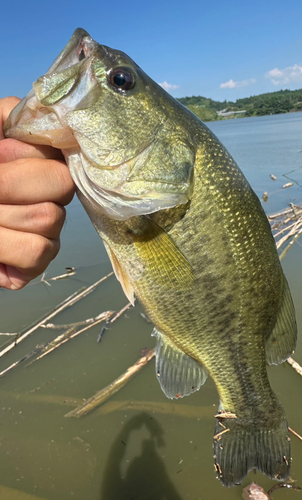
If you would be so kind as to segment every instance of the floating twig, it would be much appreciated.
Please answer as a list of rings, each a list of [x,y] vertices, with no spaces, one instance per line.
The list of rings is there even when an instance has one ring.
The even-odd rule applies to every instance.
[[[244,488],[242,492],[242,496],[244,500],[270,500],[270,498],[263,488],[254,482]]]
[[[219,419],[237,419],[237,415],[233,413],[229,412],[222,412],[215,415],[215,417]]]
[[[1,377],[14,368],[18,366],[25,361],[26,361],[39,352],[42,348],[43,347],[39,346],[38,347],[17,361],[13,363],[8,367],[2,371],[0,373],[0,377]]]
[[[293,434],[299,439],[302,441],[302,436],[299,435],[299,434],[289,427],[288,426],[288,430]]]
[[[28,365],[26,366],[28,366],[41,359],[55,350],[68,341],[74,338],[85,331],[86,331],[91,328],[105,320],[111,315],[112,315],[112,311],[107,311],[100,314],[95,322],[90,324],[84,328],[80,330],[70,334],[69,330],[65,334],[59,335],[60,339],[55,339],[56,341],[57,342],[53,341],[53,343],[52,347],[46,349],[44,353],[39,356]],[[70,330],[74,331],[74,327]]]
[[[43,273],[41,278],[40,282],[42,282],[49,286],[51,286],[49,282],[50,281],[55,281],[63,279],[68,278],[76,274],[75,268],[73,267],[67,267],[65,268],[67,272],[61,275],[60,275],[46,279],[45,280],[46,272]]]
[[[267,216],[271,224],[271,228],[276,242],[277,249],[281,249],[282,245],[289,241],[288,245],[286,247],[282,252],[280,256],[280,260],[282,260],[292,246],[302,234],[302,207],[291,203],[289,208],[275,214]]]
[[[123,314],[126,310],[132,306],[132,303],[129,302],[128,304],[118,312],[117,313],[113,313],[111,317],[108,318],[104,326],[102,328],[97,338],[97,342],[99,343],[101,341],[104,334],[108,329],[110,324],[111,324]]]
[[[127,371],[106,387],[98,392],[78,407],[65,415],[65,417],[76,417],[78,418],[85,415],[89,413],[109,399],[112,395],[119,391],[135,374],[139,371],[154,357],[155,353],[155,349],[153,349],[145,356],[140,358],[134,365],[127,369]]]
[[[292,208],[291,208],[284,210],[275,214],[272,214],[268,216],[268,219],[271,220],[281,217],[282,217],[287,214],[292,213]]]
[[[61,330],[66,329],[72,327],[76,327],[83,326],[87,324],[95,322],[100,317],[98,316],[95,317],[80,321],[72,323],[64,324],[58,324],[48,323],[41,325],[41,328],[56,330]]]
[[[302,228],[301,228],[288,245],[283,251],[280,256],[280,260],[282,260],[285,256],[291,247],[297,240],[301,235],[302,233]]]
[[[8,367],[0,373],[0,377],[1,377],[8,372],[28,359],[42,351],[45,352],[49,349],[56,345],[76,331],[76,327],[94,323],[98,321],[102,317],[99,314],[97,317],[78,322],[65,325],[53,325],[51,322],[45,325],[41,325],[41,328],[46,328],[59,329],[61,330],[65,328],[66,331],[61,334],[53,339],[49,341],[44,344],[38,346],[32,351],[17,361],[13,363]],[[33,360],[25,366],[29,366],[37,360]],[[112,311],[108,311],[108,313],[112,313]]]
[[[302,368],[293,358],[289,357],[286,361],[293,367],[296,372],[302,376]]]
[[[15,339],[0,352],[0,357],[1,357],[12,349],[18,344],[44,324],[47,321],[54,317],[58,314],[78,301],[85,297],[89,294],[101,283],[108,278],[113,275],[113,271],[107,275],[99,280],[88,288],[81,289],[70,296],[53,309],[51,313],[47,314],[35,323],[27,330],[16,335]]]
[[[301,489],[301,487],[292,485],[293,484],[285,483],[277,483],[279,484],[275,484],[268,492],[269,497],[274,491],[280,488],[285,488],[292,489],[298,491],[302,490]]]
[[[228,428],[224,430],[215,435],[214,435],[213,439],[219,441],[221,439],[221,435],[223,435],[225,433],[230,431],[230,429]]]

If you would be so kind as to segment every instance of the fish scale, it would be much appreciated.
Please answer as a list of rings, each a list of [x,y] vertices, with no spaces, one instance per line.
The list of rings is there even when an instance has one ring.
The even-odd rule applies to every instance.
[[[12,112],[5,125],[5,135],[30,143],[49,144],[61,148],[78,189],[78,196],[105,245],[116,275],[130,301],[138,297],[155,326],[156,350],[156,376],[167,398],[179,398],[194,392],[204,384],[209,373],[217,387],[220,404],[216,419],[213,445],[216,473],[224,486],[240,484],[250,469],[257,468],[272,478],[284,481],[290,473],[290,447],[287,422],[283,407],[270,387],[265,363],[276,364],[283,362],[295,348],[297,334],[294,309],[288,285],[283,273],[267,219],[259,201],[235,162],[223,146],[201,121],[154,82],[125,54],[98,44],[83,29],[78,29],[46,74],[33,84],[33,90]]]

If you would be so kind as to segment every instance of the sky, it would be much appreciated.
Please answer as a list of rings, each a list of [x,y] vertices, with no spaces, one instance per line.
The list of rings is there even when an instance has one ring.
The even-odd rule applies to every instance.
[[[251,1],[223,0],[206,1],[202,0],[134,0],[122,1],[84,0],[42,2],[37,0],[15,0],[1,3],[1,30],[2,42],[0,48],[1,65],[0,76],[0,97],[15,95],[22,97],[28,93],[34,81],[45,72],[65,45],[77,27],[85,28],[94,39],[100,43],[125,52],[152,78],[159,83],[175,97],[199,95],[221,101],[227,100],[234,101],[239,98],[285,89],[302,89],[302,0],[255,0]]]

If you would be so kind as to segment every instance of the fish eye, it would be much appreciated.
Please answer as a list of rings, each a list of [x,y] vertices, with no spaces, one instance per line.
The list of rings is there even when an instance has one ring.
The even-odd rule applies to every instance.
[[[123,67],[119,67],[117,68],[112,70],[109,74],[108,79],[110,84],[114,87],[119,90],[128,90],[134,87],[135,83],[135,77],[133,72],[128,68]]]

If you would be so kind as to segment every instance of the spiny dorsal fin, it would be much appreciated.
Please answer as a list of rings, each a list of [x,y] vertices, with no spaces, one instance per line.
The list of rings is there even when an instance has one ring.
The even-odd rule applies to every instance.
[[[294,306],[286,278],[284,278],[284,292],[282,305],[278,315],[276,323],[272,332],[266,342],[266,362],[271,365],[275,364],[279,364],[283,362],[291,355],[295,348],[297,337],[297,329]]]
[[[178,289],[189,289],[194,280],[194,276],[193,271],[189,263],[185,257],[168,234],[150,218],[144,217],[144,220],[140,227],[140,232],[133,232],[133,240],[139,254],[144,263],[148,267],[148,271],[154,280],[162,284],[164,287]]]
[[[206,369],[192,358],[179,349],[164,335],[155,329],[152,335],[157,337],[156,352],[156,375],[163,391],[167,397],[171,399],[183,397],[192,393],[200,389],[201,385],[205,383],[207,377],[207,373]]]

